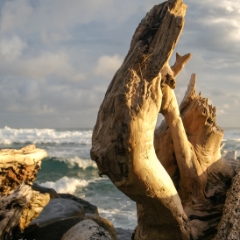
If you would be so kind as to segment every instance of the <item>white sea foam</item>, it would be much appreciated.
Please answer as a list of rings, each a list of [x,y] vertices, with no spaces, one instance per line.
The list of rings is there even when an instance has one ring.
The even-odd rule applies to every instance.
[[[39,184],[45,187],[51,188],[55,189],[58,193],[68,193],[73,194],[76,190],[77,188],[81,187],[85,187],[92,181],[81,180],[73,178],[69,178],[65,176],[55,182],[49,181]]]
[[[240,129],[238,128],[225,128],[224,131],[224,141],[230,140],[239,141],[240,141]]]
[[[44,129],[16,129],[10,128],[6,126],[5,128],[1,129],[0,130],[0,144],[5,144],[9,145],[13,143],[19,143],[23,144],[27,143],[42,144],[85,144],[87,145],[91,144],[92,131],[90,130],[66,130]]]
[[[5,126],[7,127],[0,129],[0,144],[11,145],[9,144],[18,143],[23,144],[27,143],[42,144],[78,144],[91,145],[92,130],[65,130],[47,129],[49,128],[41,129],[34,128],[30,129],[16,129]],[[224,141],[229,140],[240,141],[240,128],[224,128]]]
[[[84,170],[90,167],[95,168],[96,170],[97,166],[96,163],[90,159],[82,159],[78,157],[74,156],[76,157],[74,157],[67,159],[59,158],[55,160],[58,161],[66,163],[69,167],[73,167],[77,165],[80,168]]]
[[[100,215],[105,218],[110,220],[116,228],[117,227],[118,227],[126,229],[133,229],[136,227],[137,223],[136,211],[135,208],[129,209],[129,211],[117,208],[111,208],[111,205],[109,209],[103,208],[98,208]]]

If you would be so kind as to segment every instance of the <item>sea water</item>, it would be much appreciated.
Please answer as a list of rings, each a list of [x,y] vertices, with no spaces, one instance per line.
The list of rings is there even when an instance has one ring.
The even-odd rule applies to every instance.
[[[13,148],[18,149],[30,144],[34,144],[39,148],[46,150],[48,155],[42,162],[41,169],[38,173],[36,182],[44,186],[53,188],[60,193],[71,193],[97,206],[100,216],[106,218],[112,222],[115,227],[120,227],[126,229],[134,229],[136,225],[136,204],[116,188],[114,184],[106,177],[99,177],[97,167],[94,161],[90,159],[91,140],[92,134],[92,129],[15,129],[7,127],[0,129],[0,148]]]
[[[15,129],[6,127],[0,130],[0,148],[20,148],[29,144],[35,144],[38,148],[45,149],[49,155],[42,162],[41,170],[38,173],[36,182],[44,186],[53,188],[60,193],[71,193],[97,206],[101,216],[107,218],[113,223],[115,227],[120,227],[126,229],[134,229],[137,223],[136,211],[136,207],[135,203],[117,189],[107,177],[99,177],[96,164],[90,158],[92,129]],[[239,157],[240,151],[240,128],[226,128],[223,141],[225,142],[224,149],[230,151],[236,150]]]

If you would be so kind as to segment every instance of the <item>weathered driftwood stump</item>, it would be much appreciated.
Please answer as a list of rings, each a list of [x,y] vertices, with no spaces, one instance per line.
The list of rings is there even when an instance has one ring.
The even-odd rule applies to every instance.
[[[132,39],[130,49],[122,65],[114,76],[99,110],[97,121],[93,132],[92,141],[91,157],[97,163],[100,175],[106,174],[119,189],[137,203],[138,224],[135,230],[134,240],[179,239],[213,239],[217,232],[218,224],[221,218],[227,190],[230,186],[232,177],[236,174],[236,161],[226,161],[220,153],[223,131],[216,123],[216,108],[209,104],[207,99],[195,93],[196,75],[192,75],[188,88],[180,106],[178,106],[173,89],[175,85],[175,77],[190,58],[190,53],[183,56],[177,54],[176,63],[170,68],[168,62],[170,57],[183,28],[186,5],[180,0],[170,0],[154,7],[140,23]],[[165,121],[155,130],[156,123],[159,112],[164,115]]]
[[[4,149],[0,150],[0,200],[0,239],[2,240],[14,238],[14,232],[21,232],[32,220],[38,216],[44,207],[50,200],[49,194],[42,194],[36,191],[33,191],[31,186],[33,181],[36,179],[36,175],[40,167],[42,159],[47,155],[45,151],[41,149],[37,149],[34,145],[30,145],[19,150],[11,149]]]

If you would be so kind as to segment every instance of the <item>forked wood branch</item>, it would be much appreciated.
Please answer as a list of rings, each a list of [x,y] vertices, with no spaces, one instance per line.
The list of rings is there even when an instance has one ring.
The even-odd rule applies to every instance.
[[[173,66],[171,66],[171,68],[173,72],[173,76],[176,77],[181,70],[185,65],[190,58],[191,58],[191,54],[190,53],[186,54],[183,56],[182,56],[178,53],[176,53],[176,60]]]

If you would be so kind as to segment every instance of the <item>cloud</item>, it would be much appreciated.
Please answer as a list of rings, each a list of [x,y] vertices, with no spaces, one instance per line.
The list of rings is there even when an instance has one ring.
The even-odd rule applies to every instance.
[[[25,0],[14,0],[12,1],[5,1],[5,4],[2,6],[1,11],[1,20],[0,29],[2,33],[6,32],[7,31],[13,30],[17,28],[22,28],[27,25],[28,25],[28,20],[33,11],[33,7],[29,4],[29,1]]]
[[[112,77],[117,70],[121,65],[123,60],[119,55],[115,54],[116,55],[110,56],[104,55],[99,58],[97,62],[97,65],[94,71],[94,73],[98,76],[102,76],[108,78]]]
[[[186,0],[187,5],[189,6],[187,11],[185,27],[182,36],[180,40],[181,44],[193,49],[200,55],[205,59],[216,59],[214,58],[223,59],[221,64],[225,64],[225,67],[228,67],[228,61],[224,60],[226,59],[226,51],[227,53],[227,60],[229,60],[229,55],[233,59],[237,59],[240,52],[240,4],[233,0],[225,1],[220,2],[216,0],[206,1],[207,0],[197,2],[192,0]]]
[[[22,51],[26,46],[23,44],[13,44],[19,41],[13,41],[5,44],[0,44],[0,51],[2,46],[4,48],[2,53],[8,61],[7,62],[0,60],[0,69],[5,75],[9,75],[19,77],[25,77],[31,79],[37,79],[42,80],[52,76],[54,76],[62,81],[66,81],[75,82],[82,81],[85,77],[85,75],[71,65],[70,56],[66,53],[61,51],[55,52],[47,52],[41,51],[40,55],[34,56],[26,56],[23,58],[18,59],[22,55]],[[15,61],[13,66],[12,63],[13,59]]]
[[[38,37],[40,35],[43,41],[50,40],[58,42],[61,38],[65,39],[70,39],[74,30],[81,26],[89,24],[93,22],[99,22],[110,28],[115,27],[133,16],[132,15],[138,11],[138,5],[134,5],[133,2],[137,3],[137,1],[135,0],[131,3],[125,2],[119,2],[108,0],[101,0],[97,1],[93,0],[71,0],[67,1],[63,0],[42,0],[38,2],[29,0],[14,0],[10,1],[6,1],[1,10],[1,18],[0,31],[3,33],[10,33],[14,31],[25,34],[29,34],[34,31]]]
[[[223,96],[221,97],[225,96],[225,93],[222,91],[217,89],[213,89],[212,91],[211,89],[211,94],[215,96]]]
[[[18,74],[19,74],[33,78],[45,78],[53,74],[56,76],[61,77],[69,78],[74,75],[74,71],[69,63],[67,54],[63,52],[54,53],[50,52],[42,52],[41,55],[34,58],[31,57],[25,60],[20,61],[18,64],[17,68]]]
[[[226,111],[222,109],[221,109],[217,111],[217,115],[221,116],[222,115],[226,115]]]
[[[107,88],[116,70],[120,67],[124,57],[127,53],[133,33],[141,20],[153,5],[160,3],[156,0],[135,0],[129,1],[93,0],[86,1],[82,0],[43,0],[39,1],[27,0],[6,0],[0,2],[0,107],[2,114],[0,118],[0,127],[8,122],[15,126],[22,126],[47,127],[51,126],[62,127],[90,127],[94,125],[98,110]],[[176,93],[179,100],[183,98],[190,77],[193,72],[197,73],[197,92],[202,91],[204,96],[212,99],[217,108],[226,111],[233,116],[233,121],[238,125],[237,114],[239,101],[238,90],[240,86],[240,65],[239,61],[240,47],[239,25],[240,21],[240,2],[231,0],[205,0],[201,1],[185,0],[188,7],[184,29],[177,46],[176,50],[183,54],[192,51],[192,58],[177,78],[177,84]],[[219,115],[219,122],[227,126],[226,115]]]
[[[11,62],[15,60],[21,56],[23,52],[23,50],[27,48],[27,44],[21,40],[18,36],[14,36],[10,38],[4,38],[0,40],[0,53],[6,61]]]

